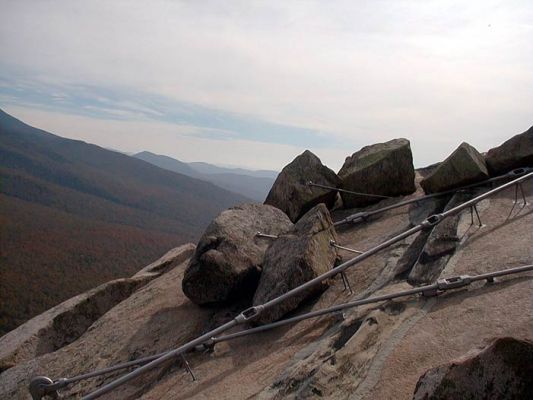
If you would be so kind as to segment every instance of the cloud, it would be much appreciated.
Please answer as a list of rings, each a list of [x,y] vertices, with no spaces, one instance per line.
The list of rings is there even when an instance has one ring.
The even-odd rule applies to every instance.
[[[32,125],[68,138],[95,143],[103,147],[131,153],[135,153],[148,149],[154,153],[167,155],[183,161],[207,161],[220,165],[224,164],[247,167],[253,169],[270,169],[279,170],[286,164],[303,151],[300,146],[252,141],[241,138],[230,140],[222,138],[206,138],[199,135],[196,127],[146,120],[98,119],[82,115],[66,114],[12,105],[5,108],[8,113]],[[308,147],[333,169],[340,169],[339,161],[344,159],[347,152],[343,149],[330,149],[311,146]]]
[[[217,110],[198,105],[173,100],[164,96],[116,87],[112,89],[87,85],[57,84],[42,83],[20,75],[13,74],[9,77],[0,77],[0,99],[3,103],[21,106],[30,104],[34,107],[46,110],[86,116],[101,119],[113,119],[127,121],[153,121],[169,123],[179,126],[193,126],[197,128],[194,132],[195,136],[220,140],[229,140],[240,139],[259,142],[298,145],[305,142],[308,146],[329,147],[336,145],[335,141],[327,140],[324,135],[310,129],[274,123],[250,116]]]
[[[418,166],[441,160],[464,139],[483,151],[530,127],[533,98],[533,7],[530,1],[395,1],[366,2],[353,1],[259,2],[172,2],[168,1],[108,2],[44,2],[4,1],[0,18],[0,46],[3,50],[0,69],[15,86],[14,70],[42,84],[71,88],[77,85],[103,91],[101,97],[109,100],[91,104],[93,94],[82,101],[90,106],[127,111],[157,122],[190,124],[206,130],[198,133],[207,139],[239,140],[264,141],[270,134],[270,142],[291,145],[302,149],[311,146],[335,147],[344,144],[349,153],[366,144],[402,136],[411,139]],[[66,98],[58,96],[50,103],[59,105]],[[163,119],[171,113],[164,106],[174,109],[171,119]],[[120,118],[101,111],[104,118]],[[63,112],[74,113],[75,103]],[[128,89],[140,96],[126,97]],[[236,155],[227,154],[233,164]]]

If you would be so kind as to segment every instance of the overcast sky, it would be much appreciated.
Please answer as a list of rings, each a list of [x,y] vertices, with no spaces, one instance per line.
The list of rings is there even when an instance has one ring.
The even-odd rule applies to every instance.
[[[409,138],[417,167],[440,161],[465,140],[483,152],[533,125],[533,1],[260,1],[0,1],[0,108],[26,122],[65,137],[75,138],[127,152],[146,150],[186,160],[278,170],[308,147],[333,169],[338,170],[346,157],[363,146],[400,137]]]

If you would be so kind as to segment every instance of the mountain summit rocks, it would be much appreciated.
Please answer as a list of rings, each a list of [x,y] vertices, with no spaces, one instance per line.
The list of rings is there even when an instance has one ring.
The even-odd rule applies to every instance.
[[[533,166],[533,126],[526,131],[511,138],[498,147],[489,150],[486,156],[486,161],[489,169],[492,174],[496,175],[504,173],[516,168]]]
[[[337,255],[335,248],[329,244],[331,240],[336,240],[336,235],[330,215],[324,204],[319,204],[305,214],[294,226],[290,231],[276,239],[268,249],[265,255],[263,266],[263,272],[254,299],[254,305],[259,305],[279,296],[300,285],[330,270],[334,265]],[[298,307],[301,302],[312,295],[320,292],[328,286],[324,281],[323,285],[318,285],[299,295],[291,297],[273,308],[264,311],[254,322],[263,323],[275,321],[288,312]]]
[[[291,163],[284,167],[274,183],[264,203],[278,208],[286,213],[294,223],[305,213],[319,203],[323,203],[329,208],[333,207],[338,193],[334,190],[324,189],[307,185],[309,181],[318,184],[334,187],[338,187],[341,181],[336,174],[322,163],[319,158],[310,151],[307,150],[295,158]]]
[[[346,159],[338,174],[342,181],[341,188],[350,191],[387,196],[395,196],[409,194],[415,191],[413,159],[410,147],[410,142],[406,139],[401,138],[382,143],[366,146]],[[378,202],[380,198],[362,196],[341,192],[342,197],[345,208],[361,207]]]
[[[268,234],[277,235],[284,233],[292,227],[292,223],[284,213],[278,209],[269,205],[253,204],[243,204],[224,211],[213,220],[202,236],[197,246],[196,251],[185,272],[182,284],[183,293],[196,304],[218,303],[253,295],[257,286],[262,266],[264,253],[271,241],[255,236],[258,231]]]
[[[441,163],[436,168],[432,173],[420,182],[421,185],[426,193],[434,193],[441,192],[480,181],[490,178],[483,156],[473,147],[464,141],[454,152]]]
[[[466,355],[460,359],[429,370],[423,375],[417,383],[413,400],[469,399],[503,399],[524,400],[533,398],[533,342],[526,340],[521,340],[510,337],[502,337],[496,339],[476,355]]]

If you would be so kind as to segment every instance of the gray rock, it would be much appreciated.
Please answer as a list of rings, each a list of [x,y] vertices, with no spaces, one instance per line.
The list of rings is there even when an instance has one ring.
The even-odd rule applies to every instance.
[[[408,210],[410,224],[413,226],[417,225],[424,221],[425,219],[433,214],[441,212],[446,206],[449,202],[453,196],[451,194],[443,196],[435,197],[423,200],[419,202],[412,203],[409,207],[409,212]]]
[[[498,147],[489,150],[486,156],[486,162],[490,172],[494,175],[502,174],[516,168],[533,166],[533,126],[526,131],[511,138]]]
[[[420,182],[420,184],[426,193],[436,193],[445,191],[487,179],[489,175],[483,156],[473,147],[464,141],[448,158],[438,165],[436,169]]]
[[[434,282],[438,277],[446,265],[451,256],[455,253],[460,241],[458,234],[458,226],[460,214],[446,218],[432,229],[423,249],[408,276],[408,282],[413,285],[428,284]],[[473,198],[477,192],[477,189],[472,189],[467,192],[459,192],[454,195],[444,209],[446,211]]]
[[[415,176],[409,140],[405,139],[395,139],[387,142],[364,147],[346,159],[344,164],[338,174],[342,182],[341,188],[347,190],[363,193],[391,196],[405,195],[415,191]],[[361,207],[378,202],[379,198],[360,196],[341,192],[344,205],[347,208]]]
[[[416,386],[413,400],[469,399],[473,400],[494,399],[524,400],[533,398],[533,342],[506,337],[497,339],[483,350],[474,355],[468,355],[459,360],[428,370],[419,380]]]
[[[319,204],[305,214],[295,225],[292,230],[276,239],[266,252],[263,267],[263,271],[260,282],[254,297],[254,305],[262,304],[330,270],[334,265],[337,256],[335,248],[330,245],[330,240],[336,240],[336,235],[330,215],[324,204]],[[278,319],[288,312],[298,307],[301,302],[313,295],[319,293],[327,287],[327,283],[324,283],[308,290],[304,293],[286,300],[273,308],[265,311],[253,322],[258,323],[268,323]]]
[[[284,167],[274,183],[264,203],[278,208],[286,213],[294,223],[305,213],[319,203],[324,203],[328,208],[332,208],[335,203],[337,194],[335,190],[324,189],[306,185],[310,180],[314,183],[334,187],[339,187],[340,180],[334,172],[322,164],[319,158],[308,150],[295,158],[291,163]]]
[[[264,254],[271,240],[255,236],[258,231],[268,234],[277,235],[284,233],[292,227],[292,223],[284,213],[278,209],[269,205],[253,204],[243,204],[224,211],[213,220],[204,233],[197,246],[195,253],[186,269],[182,283],[183,293],[196,304],[220,303],[253,295],[260,277]]]
[[[426,166],[426,167],[417,168],[414,172],[418,172],[422,178],[425,178],[435,171],[437,167],[442,163],[440,162]]]
[[[409,274],[423,252],[424,248],[431,233],[431,230],[423,230],[415,235],[414,239],[409,245],[399,259],[395,267],[395,276],[405,279]],[[418,225],[428,217],[434,214],[439,213],[443,210],[452,196],[447,196],[443,198],[441,197],[428,199],[419,203],[412,203],[409,209],[409,219],[411,226]]]
[[[131,295],[138,289],[157,277],[187,260],[192,255],[195,246],[191,244],[186,244],[171,250],[158,260],[141,270],[131,278],[113,280],[72,298],[33,318],[0,338],[0,372],[38,356],[53,352],[75,341],[83,335],[92,324],[108,311]]]

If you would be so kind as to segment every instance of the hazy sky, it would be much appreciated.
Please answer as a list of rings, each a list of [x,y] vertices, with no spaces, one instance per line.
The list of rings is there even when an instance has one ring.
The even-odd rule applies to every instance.
[[[278,169],[308,147],[329,166],[338,171],[345,157],[363,146],[398,137],[410,138],[417,167],[441,160],[464,140],[483,152],[533,125],[533,1],[235,1],[0,1],[0,108],[24,121],[57,134],[128,152],[147,150],[185,160]]]

